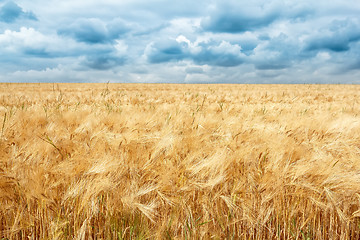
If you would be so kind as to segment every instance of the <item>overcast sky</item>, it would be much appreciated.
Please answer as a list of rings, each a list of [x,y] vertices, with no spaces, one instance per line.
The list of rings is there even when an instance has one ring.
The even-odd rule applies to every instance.
[[[12,1],[0,0],[0,82],[156,82],[199,83],[360,83],[360,0],[325,0],[309,1],[273,0],[268,1],[184,0],[180,1],[150,0],[58,0],[16,0]]]

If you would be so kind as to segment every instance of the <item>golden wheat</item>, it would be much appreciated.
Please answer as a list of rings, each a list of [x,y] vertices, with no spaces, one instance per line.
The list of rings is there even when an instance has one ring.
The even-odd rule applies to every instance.
[[[360,239],[360,86],[348,85],[186,85],[144,84],[7,84],[0,84],[0,235],[5,239],[238,239]]]

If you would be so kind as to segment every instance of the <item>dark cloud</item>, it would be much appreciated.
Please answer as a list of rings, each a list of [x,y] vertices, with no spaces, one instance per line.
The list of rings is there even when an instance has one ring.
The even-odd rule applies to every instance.
[[[346,19],[348,20],[341,20],[343,21],[336,20],[331,23],[327,28],[323,29],[318,34],[314,36],[309,38],[306,46],[305,50],[309,51],[328,50],[335,52],[342,52],[350,50],[350,43],[360,41],[360,21]]]
[[[259,70],[275,70],[288,68],[292,66],[294,62],[298,61],[295,57],[291,57],[287,52],[270,51],[265,51],[260,54],[253,60],[249,60],[249,62],[254,64],[255,68]]]
[[[130,27],[127,22],[119,18],[115,18],[117,19],[114,19],[107,24],[106,27],[108,33],[108,37],[111,39],[116,39],[118,38],[129,31],[130,31]]]
[[[322,37],[317,37],[311,40],[308,45],[306,49],[306,50],[310,51],[326,49],[329,50],[336,52],[348,51],[350,49],[349,44],[349,39],[346,38],[346,36],[320,36]]]
[[[336,73],[337,74],[341,74],[345,72],[357,71],[360,70],[360,57],[359,59],[360,53],[360,41],[356,41],[358,42],[352,42],[348,51],[340,52],[329,52],[325,53],[328,54],[333,59],[332,62],[335,62],[337,66]]]
[[[239,33],[256,30],[270,25],[277,20],[288,19],[291,21],[303,21],[310,15],[314,13],[310,6],[306,5],[285,3],[280,1],[258,2],[245,3],[237,1],[231,1],[226,3],[219,2],[209,16],[203,19],[201,25],[204,30],[217,33],[225,32],[228,33]]]
[[[129,29],[125,22],[120,19],[116,19],[106,25],[104,22],[98,19],[92,19],[79,19],[69,26],[58,30],[58,34],[72,37],[78,41],[87,43],[91,44],[104,43],[108,43],[113,40],[118,38],[129,30]]]
[[[37,20],[37,18],[34,13],[30,12],[26,12],[20,7],[15,3],[13,1],[9,1],[0,8],[0,21],[8,23],[11,23],[15,21],[20,18],[28,19],[33,20]]]
[[[291,63],[286,61],[283,59],[264,59],[264,60],[256,62],[255,61],[255,65],[256,69],[261,70],[274,70],[283,69],[287,68],[291,66]]]
[[[127,60],[126,51],[120,52],[114,47],[110,45],[91,45],[89,48],[91,49],[86,48],[78,52],[77,55],[81,54],[83,59],[80,64],[88,68],[98,70],[107,70],[112,69],[125,64]]]
[[[188,57],[187,48],[188,47],[184,45],[186,44],[181,44],[174,40],[166,40],[168,41],[164,41],[158,42],[149,46],[145,53],[149,62],[152,63],[160,63],[172,61],[178,61]]]
[[[253,54],[253,50],[258,46],[259,42],[258,40],[242,40],[238,41],[233,41],[230,43],[235,44],[241,46],[241,52],[248,56],[252,54]]]
[[[189,74],[200,74],[204,73],[204,72],[203,68],[199,67],[189,67],[187,68],[186,68],[185,72]]]
[[[256,16],[247,16],[234,13],[220,12],[206,19],[202,22],[202,26],[204,30],[214,32],[219,32],[238,33],[247,31],[266,26],[271,24],[277,17],[276,13],[270,13],[266,15],[258,17]]]
[[[207,65],[226,67],[232,67],[237,66],[243,63],[244,59],[240,51],[236,53],[237,52],[225,52],[227,51],[222,52],[221,49],[223,49],[220,45],[213,48],[211,48],[203,49],[200,53],[192,55],[193,61],[197,64],[202,65],[209,64]]]
[[[47,58],[54,57],[44,48],[25,48],[23,51],[24,54],[26,55],[42,58]]]
[[[85,58],[87,59],[81,63],[89,68],[97,70],[107,70],[120,66],[124,65],[124,64],[126,60],[124,57],[119,57],[108,55],[109,56],[104,55],[106,56],[90,56]]]
[[[360,70],[360,60],[356,61],[352,63],[351,63],[347,66],[346,70]]]
[[[261,46],[256,51],[253,56],[250,56],[249,62],[254,64],[255,68],[259,70],[275,70],[289,68],[295,64],[314,57],[317,54],[305,52],[304,53],[302,44],[295,38],[290,37],[284,33],[280,33],[279,35],[268,40],[262,41]]]
[[[148,74],[149,72],[149,70],[147,68],[141,67],[136,66],[132,71],[132,73],[141,74]]]
[[[189,43],[183,42],[178,42],[174,40],[165,41],[154,44],[145,53],[150,63],[158,63],[174,61],[178,61],[188,59],[199,65],[204,65],[206,64],[216,66],[229,67],[238,66],[244,62],[243,58],[243,54],[241,52],[241,47],[238,45],[232,45],[228,42],[223,41],[221,42],[211,41],[206,43],[202,43],[197,46],[190,46]]]
[[[262,71],[256,71],[257,76],[264,78],[273,78],[277,77],[282,74],[280,73],[282,72],[278,71],[280,69],[268,69],[264,68],[266,69],[258,69]]]
[[[103,43],[107,41],[108,41],[109,37],[108,36],[106,27],[103,22],[97,19],[81,19],[79,20],[67,27],[58,31],[59,35],[65,35],[70,36],[81,42],[84,42],[92,44],[97,43]]]

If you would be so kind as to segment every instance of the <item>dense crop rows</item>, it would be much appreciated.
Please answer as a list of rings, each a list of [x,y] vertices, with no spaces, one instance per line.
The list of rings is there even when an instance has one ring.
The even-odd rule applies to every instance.
[[[360,86],[345,85],[203,85],[87,84],[0,84],[0,236],[12,239],[212,239],[360,239]]]

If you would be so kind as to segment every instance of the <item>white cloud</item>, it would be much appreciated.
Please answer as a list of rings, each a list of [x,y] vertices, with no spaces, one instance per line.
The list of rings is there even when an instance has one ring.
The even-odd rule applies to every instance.
[[[36,31],[32,28],[21,27],[20,31],[15,31],[7,30],[2,34],[0,34],[0,44],[6,49],[11,49],[9,50],[14,51],[16,50],[16,46],[31,47],[42,47],[45,45],[43,44],[48,45],[50,39],[47,37]]]
[[[323,60],[326,61],[330,59],[331,59],[331,55],[327,52],[319,52],[316,56],[319,60]]]
[[[187,43],[188,45],[192,45],[191,44],[190,40],[185,37],[186,36],[180,35],[176,38],[176,41],[180,43],[183,42]]]
[[[116,50],[116,53],[121,56],[127,55],[126,54],[128,49],[128,45],[122,40],[118,40],[114,41],[117,43],[114,46]]]
[[[235,44],[233,45],[226,41],[222,41],[219,46],[210,46],[209,49],[211,49],[214,53],[219,54],[229,54],[238,55],[242,55],[241,52],[241,48],[239,45]]]
[[[191,54],[195,54],[195,55],[201,52],[202,48],[202,47],[198,45],[200,43],[198,42],[197,41],[193,43],[188,39],[184,36],[183,35],[179,35],[176,39],[177,42],[180,43],[186,43],[188,46],[189,50]]]
[[[44,34],[32,28],[21,27],[19,31],[6,30],[3,34],[0,34],[0,49],[5,52],[14,53],[21,55],[26,55],[42,57],[47,57],[44,55],[54,55],[51,57],[58,57],[58,55],[71,55],[71,51],[77,49],[82,48],[76,42],[68,39],[64,39],[54,34]]]

